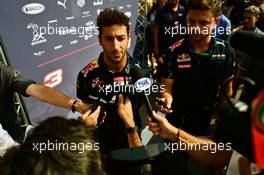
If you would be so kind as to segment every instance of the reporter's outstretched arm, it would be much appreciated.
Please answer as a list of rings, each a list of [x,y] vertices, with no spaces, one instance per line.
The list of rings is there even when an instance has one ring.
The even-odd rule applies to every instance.
[[[181,144],[181,143],[189,145],[185,151],[191,156],[196,159],[202,162],[211,166],[218,167],[222,167],[228,164],[229,161],[232,153],[231,149],[227,150],[221,150],[217,149],[213,150],[214,152],[210,149],[206,150],[198,150],[194,148],[198,145],[207,145],[211,148],[210,145],[216,146],[216,143],[209,139],[197,137],[175,127],[169,123],[165,117],[159,115],[153,111],[153,117],[156,119],[157,123],[152,123],[151,118],[152,117],[148,117],[148,123],[149,129],[154,133],[152,134],[158,135],[162,138],[169,139],[173,141],[181,141],[177,143]]]
[[[73,105],[77,112],[84,113],[90,108],[90,104],[86,104],[80,101],[76,101],[75,103],[75,99],[71,98],[72,97],[67,96],[60,92],[55,89],[45,86],[36,84],[32,84],[28,86],[26,90],[26,94],[35,98],[40,101],[54,105],[69,109],[73,109],[72,108]]]
[[[125,126],[127,129],[128,139],[129,147],[134,147],[141,146],[142,144],[139,134],[138,134],[136,125],[134,119],[132,107],[131,102],[128,97],[125,97],[121,94],[119,94],[118,99],[118,112],[125,125]]]

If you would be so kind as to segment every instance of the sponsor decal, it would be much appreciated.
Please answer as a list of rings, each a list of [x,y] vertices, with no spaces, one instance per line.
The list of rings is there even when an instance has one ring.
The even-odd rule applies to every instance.
[[[213,54],[212,56],[212,60],[225,60],[225,54]]]
[[[189,54],[180,54],[179,56],[178,54],[177,63],[183,62],[187,62],[191,61],[191,58]]]
[[[77,6],[81,8],[85,6],[85,0],[76,0]]]
[[[39,29],[39,26],[37,24],[31,23],[27,25],[27,29],[31,29],[33,30],[32,35],[33,33],[31,45],[33,46],[36,45],[47,42],[46,38],[42,35],[45,33],[40,33],[38,29]]]
[[[22,12],[26,14],[33,15],[42,13],[45,9],[45,6],[43,4],[39,3],[29,3],[31,4],[27,4],[22,7]]]
[[[104,82],[105,81],[100,80],[98,76],[97,78],[92,80],[92,88],[94,88],[98,86],[103,84]]]
[[[90,64],[84,68],[84,69],[80,72],[84,74],[84,77],[86,77],[88,72],[93,69],[96,65],[96,63],[92,63]]]
[[[94,0],[93,3],[94,6],[103,5],[103,0]]]
[[[57,1],[57,5],[61,6],[66,10],[67,10],[66,3],[67,0],[62,1],[64,2],[60,1]]]
[[[181,64],[179,65],[178,66],[179,69],[191,68],[192,67],[191,64]]]
[[[144,77],[146,78],[142,78],[136,81],[136,84],[135,82],[134,87],[137,89],[135,90],[142,91],[149,89],[153,83],[152,79],[148,78]]]
[[[63,69],[60,68],[60,69],[55,70],[45,75],[43,83],[44,85],[49,87],[53,88],[59,85],[63,82]]]
[[[33,55],[36,56],[41,56],[47,51],[37,51],[39,52],[34,52]]]

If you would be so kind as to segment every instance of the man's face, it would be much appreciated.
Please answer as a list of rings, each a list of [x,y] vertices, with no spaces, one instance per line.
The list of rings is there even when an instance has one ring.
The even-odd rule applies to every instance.
[[[126,52],[128,45],[129,41],[129,37],[127,31],[127,29],[125,25],[112,25],[114,26],[107,27],[103,27],[102,34],[101,38],[99,38],[99,42],[102,47],[104,51],[104,56],[109,62],[114,63],[121,63],[124,58],[125,58]]]
[[[244,12],[243,19],[243,24],[246,30],[253,30],[258,19],[256,16],[249,12]]]
[[[207,11],[201,10],[192,10],[191,8],[187,14],[187,19],[186,17],[187,23],[188,28],[189,26],[189,32],[191,32],[191,39],[196,40],[201,40],[210,36],[214,27],[216,27],[216,23],[218,22],[218,19],[213,17],[212,11],[210,10],[205,10]]]
[[[178,5],[179,1],[180,0],[169,0],[167,1],[170,5],[175,6],[173,5]]]

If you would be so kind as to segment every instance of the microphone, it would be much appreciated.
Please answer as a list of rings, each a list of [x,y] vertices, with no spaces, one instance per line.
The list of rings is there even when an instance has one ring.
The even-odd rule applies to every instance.
[[[241,51],[247,54],[255,57],[259,59],[264,59],[263,55],[264,43],[264,36],[260,34],[254,33],[256,32],[242,31],[237,31],[233,33],[230,39],[230,44],[233,48]]]
[[[147,109],[148,114],[152,117],[153,120],[155,120],[152,116],[152,112],[153,110],[150,103],[148,96],[148,95],[145,94],[145,90],[146,90],[151,87],[152,83],[153,83],[151,79],[150,78],[144,77],[144,72],[138,67],[140,66],[135,65],[131,68],[129,73],[132,79],[132,81],[134,84],[137,93],[138,92],[143,92],[141,93],[144,99],[144,102]]]

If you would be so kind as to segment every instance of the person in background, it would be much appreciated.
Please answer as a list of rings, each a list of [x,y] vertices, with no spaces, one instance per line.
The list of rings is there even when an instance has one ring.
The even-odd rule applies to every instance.
[[[173,126],[179,127],[189,133],[196,136],[208,136],[210,124],[215,105],[225,99],[225,90],[226,82],[233,77],[234,69],[233,70],[234,52],[227,42],[212,36],[212,30],[218,23],[220,19],[221,7],[221,2],[213,0],[188,0],[186,3],[187,12],[186,17],[187,28],[189,32],[187,37],[176,42],[168,48],[165,58],[168,62],[168,69],[162,73],[161,80],[165,87],[165,92],[161,94],[166,105],[158,105],[158,109],[163,113],[167,113],[166,117]],[[191,169],[187,169],[187,163],[189,159],[188,155],[184,152],[178,151],[173,154],[169,153],[158,161],[165,166],[160,168],[160,173],[171,174],[174,167],[171,162],[177,163],[180,174],[189,174]],[[227,87],[229,96],[232,95],[232,82]]]
[[[153,30],[154,52],[154,56],[158,65],[158,76],[160,76],[160,72],[164,72],[167,68],[167,64],[168,60],[165,59],[163,55],[170,45],[174,43],[176,41],[184,37],[184,36],[179,33],[180,29],[180,27],[184,26],[185,16],[185,8],[179,4],[179,0],[167,0],[166,4],[157,11],[157,14],[155,20],[155,25],[153,26]]]

